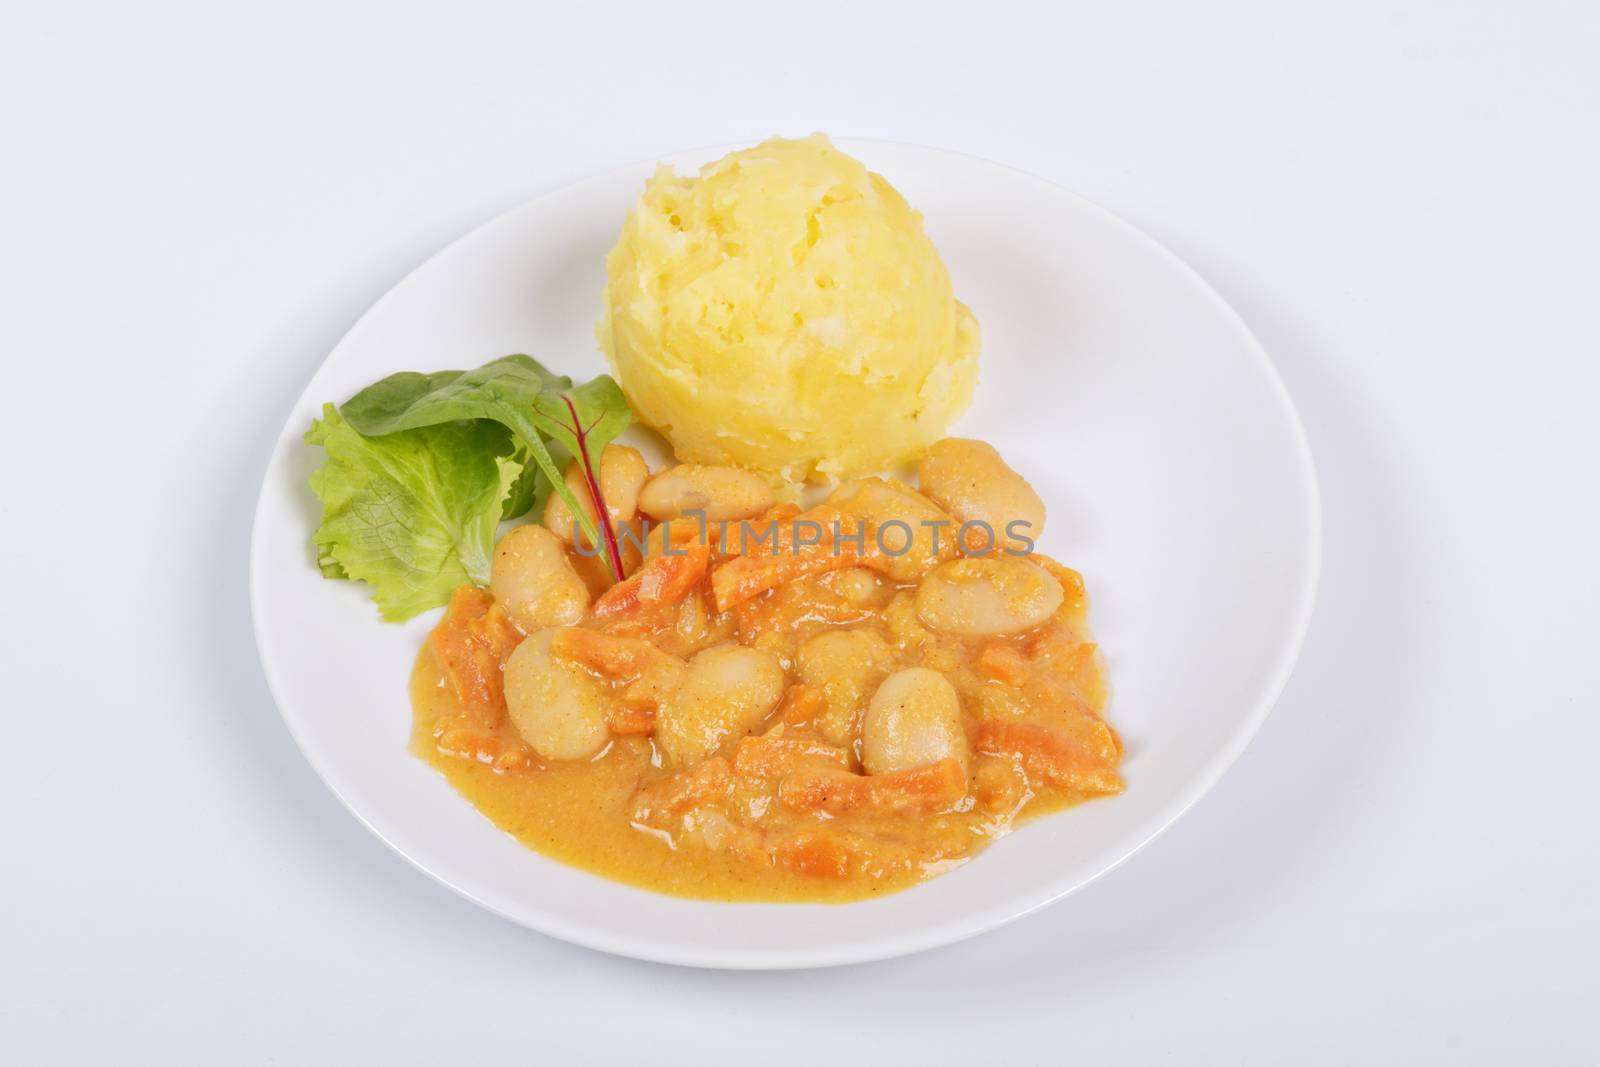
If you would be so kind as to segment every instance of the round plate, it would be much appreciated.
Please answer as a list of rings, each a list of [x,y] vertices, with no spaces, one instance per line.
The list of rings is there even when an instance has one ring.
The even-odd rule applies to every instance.
[[[1260,726],[1289,675],[1312,610],[1320,553],[1319,501],[1308,446],[1289,397],[1266,356],[1238,318],[1198,276],[1152,240],[1094,205],[1046,181],[968,156],[885,142],[840,142],[917,205],[984,337],[977,400],[954,432],[991,441],[1038,488],[1050,511],[1040,549],[1084,572],[1115,693],[1107,716],[1126,740],[1126,793],[1031,822],[963,867],[891,897],[847,905],[716,904],[672,898],[620,885],[540,857],[494,827],[406,748],[410,725],[406,679],[436,611],[405,625],[381,624],[363,586],[320,578],[308,541],[319,511],[306,482],[319,457],[300,437],[320,408],[393,371],[472,367],[509,352],[526,352],[579,379],[606,370],[593,340],[608,250],[653,164],[639,164],[536,199],[458,240],[403,280],[357,323],[311,380],[287,421],[268,467],[254,524],[250,580],[256,635],[265,674],[288,727],[319,775],[364,824],[420,869],[484,907],[546,934],[609,952],[672,963],[741,968],[804,967],[892,957],[985,932],[1064,896],[1120,863],[1178,817],[1218,780]],[[719,147],[668,159],[682,172],[725,153]]]

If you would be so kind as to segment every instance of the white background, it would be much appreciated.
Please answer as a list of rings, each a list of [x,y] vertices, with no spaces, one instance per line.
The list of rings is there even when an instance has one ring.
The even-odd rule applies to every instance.
[[[1600,955],[1600,655],[1599,214],[1600,21],[1592,4],[1363,3],[805,4],[492,5],[100,5],[12,1],[0,12],[0,528],[4,686],[0,751],[0,1059],[8,1063],[642,1062],[1375,1063],[1600,1063],[1596,960]],[[435,886],[365,833],[315,778],[280,725],[255,659],[244,579],[249,519],[268,448],[306,378],[359,313],[425,256],[468,228],[533,195],[642,156],[811,129],[952,147],[1041,174],[1101,202],[1185,256],[1245,317],[1276,361],[1305,419],[1321,474],[1327,530],[1322,594],[1299,670],[1262,734],[1214,793],[1144,854],[1068,901],[984,938],[901,961],[811,973],[726,975],[609,959],[520,930]]]

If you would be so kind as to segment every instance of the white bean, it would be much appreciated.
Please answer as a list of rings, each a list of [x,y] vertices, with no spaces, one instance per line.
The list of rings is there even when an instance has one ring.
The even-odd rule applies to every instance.
[[[968,763],[968,745],[962,724],[959,697],[950,682],[941,673],[921,666],[892,673],[878,688],[869,705],[862,726],[862,764],[868,774],[883,774],[920,767],[948,758],[956,758],[965,770]]]
[[[675,519],[688,512],[703,511],[708,521],[736,520],[754,517],[771,508],[777,499],[772,488],[763,478],[751,472],[733,467],[684,464],[661,471],[650,479],[639,494],[638,507],[656,520]]]
[[[919,482],[922,492],[946,509],[960,523],[978,523],[967,531],[969,551],[984,552],[997,548],[1026,553],[1042,534],[1045,520],[1045,504],[1028,482],[1005,462],[996,449],[982,441],[948,437],[929,447],[919,466]]]
[[[499,540],[491,564],[490,591],[520,628],[527,634],[546,627],[575,623],[582,617],[591,602],[589,589],[574,569],[561,542],[553,533],[539,525],[529,524],[514,528]]]
[[[767,651],[728,643],[703,650],[690,661],[677,688],[657,711],[655,739],[669,765],[683,767],[718,753],[733,740],[752,731],[776,707],[785,686],[785,674],[776,657]]]
[[[641,453],[630,447],[612,444],[603,449],[600,462],[599,481],[607,511],[614,524],[630,523],[636,514],[640,491],[649,476],[648,467]],[[543,525],[568,543],[573,544],[580,530],[569,505],[558,493],[552,493],[545,507]],[[574,461],[565,471],[565,481],[591,521],[596,516],[581,463]]]
[[[591,757],[605,744],[609,736],[605,712],[605,694],[599,682],[585,670],[551,656],[551,642],[560,627],[540,630],[516,646],[504,667],[504,688],[510,719],[525,742],[541,756],[553,760],[573,760]]]
[[[932,570],[918,587],[915,598],[918,616],[925,625],[946,633],[974,636],[999,635],[1029,630],[1047,621],[1062,604],[1065,594],[1059,582],[1046,571],[1031,562],[1007,557],[977,557],[949,561]]]

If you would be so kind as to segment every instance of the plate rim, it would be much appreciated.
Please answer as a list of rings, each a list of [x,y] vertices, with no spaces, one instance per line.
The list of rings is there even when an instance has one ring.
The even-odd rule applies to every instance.
[[[913,933],[809,949],[747,950],[681,948],[609,933],[601,927],[571,923],[547,912],[532,916],[511,912],[422,862],[381,831],[351,800],[287,712],[262,617],[263,541],[266,502],[285,438],[298,437],[296,418],[316,380],[370,316],[386,305],[415,276],[477,234],[534,205],[589,184],[605,183],[663,160],[720,155],[749,144],[709,145],[646,157],[548,189],[499,212],[442,245],[393,282],[380,297],[360,313],[313,370],[290,405],[279,433],[273,438],[258,489],[251,527],[248,573],[252,633],[262,671],[280,719],[315,774],[359,824],[416,870],[485,910],[522,927],[576,945],[614,955],[664,964],[734,970],[791,970],[844,965],[899,957],[959,942],[1018,921],[1100,880],[1145,849],[1204,798],[1240,758],[1275,708],[1300,658],[1318,597],[1323,561],[1323,518],[1320,483],[1309,438],[1289,390],[1267,352],[1238,312],[1189,264],[1155,238],[1102,205],[1051,179],[973,153],[889,139],[842,137],[833,142],[848,152],[858,145],[952,157],[1002,171],[1094,213],[1185,276],[1239,336],[1289,427],[1309,531],[1305,564],[1290,626],[1260,696],[1223,744],[1162,811],[1149,830],[1088,876],[1050,884],[1043,897],[1019,907],[1002,902]],[[849,907],[845,905],[780,904],[775,907]],[[744,908],[758,905],[739,902],[723,905]]]

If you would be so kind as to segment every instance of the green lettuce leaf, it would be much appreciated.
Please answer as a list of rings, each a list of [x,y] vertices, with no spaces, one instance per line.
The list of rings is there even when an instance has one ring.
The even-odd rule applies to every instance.
[[[398,622],[445,602],[454,588],[464,582],[487,583],[497,525],[524,472],[511,435],[497,421],[455,420],[371,436],[363,435],[329,403],[304,437],[308,444],[324,447],[328,460],[311,476],[311,487],[324,505],[323,518],[312,538],[323,575],[369,582],[383,619]]]
[[[516,441],[515,460],[541,475],[517,488],[506,508],[506,517],[515,517],[537,504],[550,489],[562,495],[591,544],[601,541],[594,523],[562,477],[568,457],[594,458],[631,422],[631,412],[617,384],[604,374],[576,388],[569,377],[555,375],[527,354],[517,354],[500,358],[471,371],[403,372],[388,376],[354,395],[339,411],[359,434],[373,437],[465,419],[493,420],[511,431]]]

